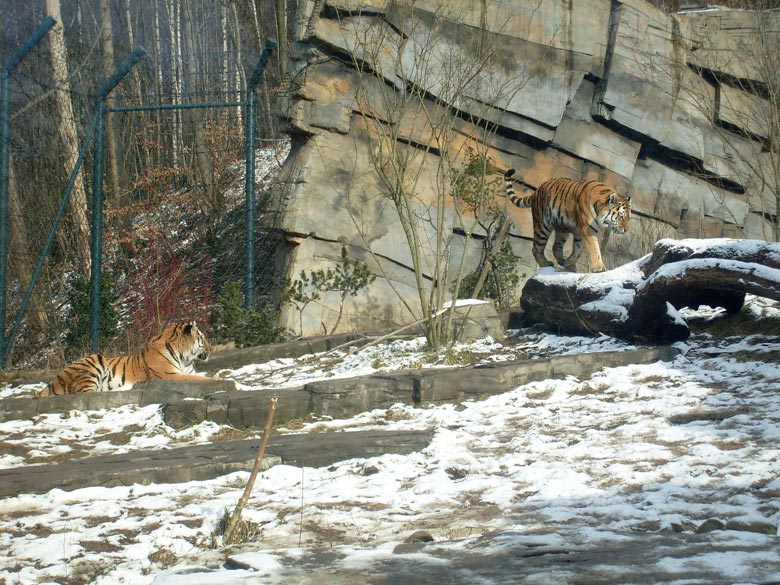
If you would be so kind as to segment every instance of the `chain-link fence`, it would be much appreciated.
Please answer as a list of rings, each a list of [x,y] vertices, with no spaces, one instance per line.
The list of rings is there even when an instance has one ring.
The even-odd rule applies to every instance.
[[[194,46],[194,36],[160,26],[146,39],[153,44],[115,57],[118,67],[109,72],[87,42],[74,45],[87,52],[58,52],[57,28],[44,20],[36,31],[28,19],[3,25],[4,55],[4,97],[0,109],[7,118],[6,165],[0,166],[0,184],[5,184],[7,253],[4,342],[0,352],[3,365],[54,366],[99,345],[101,350],[132,351],[172,320],[195,319],[206,329],[230,282],[240,284],[244,310],[270,301],[270,275],[277,274],[274,237],[261,221],[268,216],[263,193],[272,170],[282,163],[290,145],[276,132],[271,102],[274,73],[261,77],[273,44],[267,43],[265,49],[204,50],[205,40]],[[15,64],[9,61],[21,51],[25,53]]]

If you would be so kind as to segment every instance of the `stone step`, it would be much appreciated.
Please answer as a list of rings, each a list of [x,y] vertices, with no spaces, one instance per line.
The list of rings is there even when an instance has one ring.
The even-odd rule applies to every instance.
[[[528,382],[568,376],[587,377],[602,368],[672,359],[676,352],[672,347],[660,346],[628,350],[600,352],[445,369],[412,370],[342,379],[319,380],[296,388],[237,391],[232,380],[206,380],[202,382],[162,380],[153,380],[136,384],[131,390],[110,392],[94,392],[39,398],[22,397],[0,400],[0,422],[17,419],[32,418],[43,413],[63,413],[72,410],[99,410],[129,404],[145,405],[162,403],[167,424],[179,428],[207,420],[240,428],[262,427],[267,415],[270,397],[279,396],[275,418],[279,423],[306,417],[311,414],[344,418],[368,410],[387,407],[398,402],[410,404],[441,403],[472,399],[505,392]]]
[[[238,471],[251,471],[261,439],[253,439],[196,445],[166,450],[150,450],[92,457],[65,463],[21,467],[0,470],[0,498],[26,493],[44,493],[55,488],[70,490],[91,486],[112,487],[122,485],[161,483],[175,483],[209,479]],[[320,467],[351,458],[363,458],[389,454],[408,454],[425,448],[430,442],[432,433],[428,431],[358,431],[339,433],[305,434],[271,436],[269,440],[263,462],[263,470],[279,463],[298,466]]]
[[[266,419],[271,396],[278,396],[275,420],[280,423],[314,414],[339,418],[346,418],[365,411],[388,407],[395,403],[416,404],[435,404],[476,399],[505,392],[528,382],[574,376],[585,378],[603,368],[673,359],[678,351],[668,346],[570,355],[532,360],[521,360],[460,368],[413,370],[342,379],[333,379],[311,382],[300,388],[221,392],[197,399],[167,403],[163,409],[166,423],[176,428],[198,423],[206,420],[239,428],[261,427]]]
[[[152,380],[136,383],[130,390],[102,392],[85,392],[60,396],[34,397],[15,397],[0,400],[0,422],[18,419],[29,419],[41,414],[68,412],[72,410],[86,411],[113,408],[128,404],[144,406],[151,404],[166,404],[193,398],[202,398],[217,392],[235,390],[235,382],[231,380],[220,380],[204,378],[203,382],[164,380]]]

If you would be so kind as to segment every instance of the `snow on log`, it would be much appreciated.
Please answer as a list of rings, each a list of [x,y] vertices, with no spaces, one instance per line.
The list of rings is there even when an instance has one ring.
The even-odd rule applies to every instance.
[[[562,332],[581,334],[603,334],[643,343],[668,343],[686,339],[691,334],[688,326],[677,310],[684,307],[697,308],[702,305],[725,308],[729,314],[739,312],[747,293],[780,301],[780,244],[754,240],[713,239],[709,240],[663,240],[657,242],[652,253],[631,263],[603,273],[586,274],[561,272],[545,267],[527,281],[521,296],[521,304],[527,323],[542,322]]]

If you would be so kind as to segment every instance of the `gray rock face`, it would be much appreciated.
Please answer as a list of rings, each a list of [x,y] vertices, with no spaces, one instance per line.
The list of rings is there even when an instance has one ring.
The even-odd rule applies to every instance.
[[[661,237],[771,237],[775,187],[761,173],[774,166],[761,141],[769,140],[771,107],[761,89],[766,74],[758,50],[780,23],[780,13],[714,9],[667,14],[640,0],[526,3],[519,0],[481,3],[465,0],[327,0],[299,2],[284,118],[298,145],[286,165],[285,189],[277,193],[282,212],[277,225],[293,245],[287,255],[292,279],[302,271],[334,267],[345,244],[351,256],[365,262],[378,279],[344,306],[339,332],[401,325],[421,318],[412,254],[392,198],[394,184],[411,193],[412,213],[419,223],[424,287],[431,287],[437,264],[444,261],[448,280],[472,271],[480,261],[486,225],[451,197],[453,176],[467,163],[469,151],[486,155],[497,169],[517,168],[518,191],[531,190],[553,176],[600,180],[631,196],[636,217],[628,235],[611,237],[604,256],[609,267],[646,254]],[[340,296],[328,293],[298,316],[293,309],[283,316],[289,328],[305,336],[329,331],[339,315]],[[532,232],[530,212],[511,207],[505,210],[514,223],[509,237],[523,281],[537,269],[530,252]]]

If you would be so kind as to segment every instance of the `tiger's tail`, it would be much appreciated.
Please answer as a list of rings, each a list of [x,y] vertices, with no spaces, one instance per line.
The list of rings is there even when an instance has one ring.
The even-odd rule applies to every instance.
[[[509,169],[504,173],[505,185],[505,192],[506,196],[512,203],[514,205],[520,208],[527,208],[531,206],[534,194],[527,195],[522,197],[517,196],[515,192],[514,185],[511,179],[515,173],[515,169]]]

